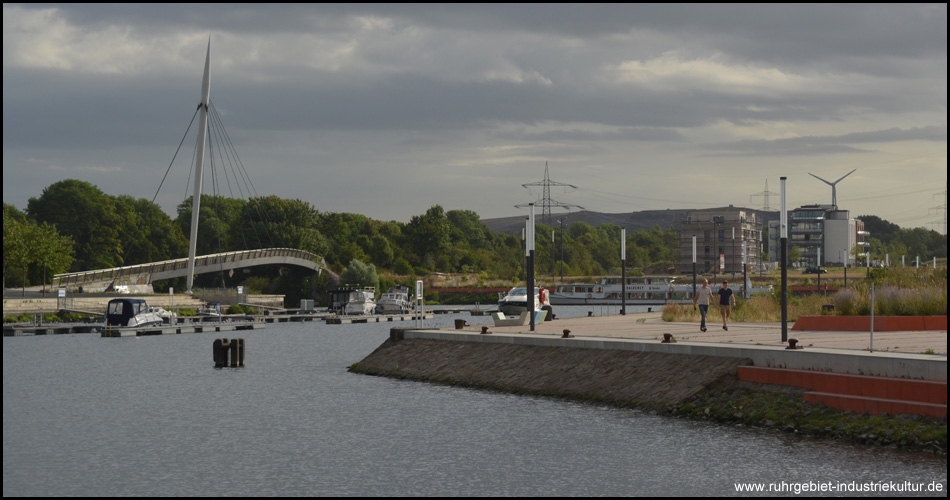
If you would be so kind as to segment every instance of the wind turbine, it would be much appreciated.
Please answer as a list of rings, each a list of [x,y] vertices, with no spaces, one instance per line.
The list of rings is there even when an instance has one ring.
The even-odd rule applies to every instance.
[[[833,182],[830,182],[815,175],[810,173],[808,174],[824,182],[832,187],[832,205],[836,211],[837,210],[836,195],[836,184],[855,171],[857,170],[855,169]]]

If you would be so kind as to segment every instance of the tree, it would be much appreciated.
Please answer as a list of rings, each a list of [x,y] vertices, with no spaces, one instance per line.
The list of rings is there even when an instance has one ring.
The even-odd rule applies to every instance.
[[[26,277],[28,266],[34,262],[34,256],[30,245],[33,235],[32,227],[29,223],[18,221],[4,209],[3,218],[3,250],[4,274],[9,266],[12,270],[22,271],[22,279],[23,295],[25,296]]]
[[[70,237],[60,235],[53,225],[45,223],[32,229],[33,235],[33,261],[42,270],[43,276],[42,280],[44,294],[47,281],[47,274],[52,275],[64,272],[68,269],[73,260],[73,243]]]
[[[422,216],[413,216],[404,231],[406,244],[416,256],[419,261],[425,262],[427,256],[432,262],[446,250],[449,244],[449,223],[443,209],[440,205],[434,205]]]
[[[359,260],[353,259],[340,276],[342,284],[365,287],[378,287],[379,281],[375,266],[371,264],[366,264]]]
[[[75,257],[75,268],[86,270],[116,267],[123,264],[123,240],[127,235],[123,234],[124,227],[116,213],[116,206],[112,199],[95,186],[87,182],[75,180],[63,180],[46,187],[39,198],[29,198],[26,214],[38,223],[48,222],[57,228],[60,234],[70,237],[74,241]]]

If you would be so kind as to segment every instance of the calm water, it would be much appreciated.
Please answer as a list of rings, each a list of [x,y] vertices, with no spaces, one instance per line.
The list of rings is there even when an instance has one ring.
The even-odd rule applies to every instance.
[[[413,324],[330,325],[314,322],[273,324],[260,331],[111,339],[88,335],[3,338],[3,496],[251,495],[258,496],[468,496],[735,495],[736,482],[941,483],[946,492],[947,461],[931,456],[838,444],[748,429],[679,420],[635,411],[351,374],[346,369],[381,345],[391,327]],[[247,366],[239,369],[214,369],[211,343],[218,337],[245,337]],[[491,319],[466,315],[439,315],[425,326],[450,326],[458,316],[474,324],[489,323]],[[587,308],[560,308],[559,317],[586,314]]]

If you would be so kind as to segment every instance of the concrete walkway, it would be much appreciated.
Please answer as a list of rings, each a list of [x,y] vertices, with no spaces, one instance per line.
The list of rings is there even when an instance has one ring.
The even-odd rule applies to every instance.
[[[728,332],[723,330],[721,323],[707,323],[707,332],[700,332],[698,323],[671,323],[662,321],[660,312],[561,319],[536,325],[534,333],[560,336],[565,328],[571,330],[571,335],[588,337],[602,337],[649,340],[663,340],[663,333],[670,333],[679,341],[758,345],[786,347],[787,343],[781,343],[781,323],[730,323]],[[947,331],[932,331],[875,332],[873,336],[873,350],[901,353],[926,353],[947,356]],[[869,332],[793,331],[791,321],[788,326],[788,338],[798,339],[798,346],[868,351],[871,346],[871,336]],[[500,333],[531,333],[529,326],[497,327],[489,325],[490,331]],[[464,329],[469,331],[478,332],[480,328],[473,325]]]

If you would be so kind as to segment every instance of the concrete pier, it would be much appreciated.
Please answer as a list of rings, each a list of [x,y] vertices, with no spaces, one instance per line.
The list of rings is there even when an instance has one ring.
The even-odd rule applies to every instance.
[[[867,332],[797,332],[799,350],[780,342],[780,324],[731,324],[729,331],[701,333],[696,323],[664,323],[658,313],[577,318],[544,322],[531,332],[528,326],[488,327],[473,325],[460,329],[392,329],[390,339],[363,360],[351,367],[351,372],[441,382],[521,393],[559,396],[628,406],[661,407],[681,402],[724,379],[741,380],[740,367],[750,366],[776,369],[768,383],[809,389],[800,383],[803,372],[828,374],[822,387],[842,386],[842,393],[822,395],[824,405],[834,399],[841,409],[884,408],[882,400],[869,407],[867,401],[877,396],[849,393],[842,381],[867,387],[880,384],[884,378],[897,380],[897,385],[920,386],[917,382],[925,379],[928,392],[943,393],[943,403],[925,415],[946,415],[946,385],[947,375],[946,332],[891,332],[874,335],[874,352],[863,349],[869,341]],[[921,403],[934,406],[928,399],[912,396],[896,405],[889,402],[886,408],[921,408]],[[676,342],[663,342],[666,337],[676,338]]]

